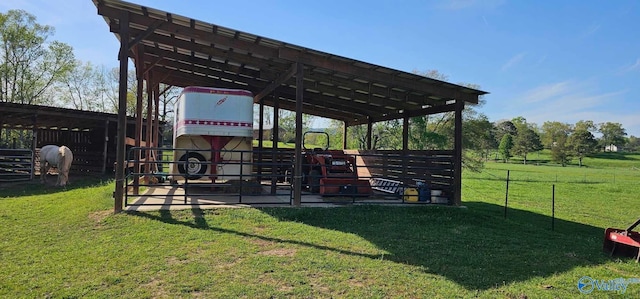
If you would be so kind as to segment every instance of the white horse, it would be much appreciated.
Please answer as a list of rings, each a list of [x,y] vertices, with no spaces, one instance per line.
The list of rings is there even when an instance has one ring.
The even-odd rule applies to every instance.
[[[42,183],[46,183],[46,176],[50,168],[53,167],[57,168],[58,172],[58,177],[56,186],[65,186],[68,182],[68,175],[73,159],[73,155],[70,149],[65,146],[58,147],[57,145],[46,145],[41,148],[40,153],[40,174]]]

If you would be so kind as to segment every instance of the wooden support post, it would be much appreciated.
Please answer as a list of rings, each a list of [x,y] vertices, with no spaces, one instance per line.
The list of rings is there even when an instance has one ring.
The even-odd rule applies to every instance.
[[[263,166],[262,168],[263,160],[263,153],[262,155],[263,149],[264,127],[264,100],[262,97],[259,101],[259,117],[258,134],[257,139],[258,137],[258,155],[257,159],[258,163],[257,171],[258,176],[257,178],[258,182],[262,182],[262,174]]]
[[[304,89],[303,85],[304,81],[304,73],[303,64],[297,62],[296,69],[296,108],[295,151],[294,182],[293,189],[294,187],[294,194],[293,203],[296,207],[301,205],[302,174],[302,117],[303,97]]]
[[[160,90],[159,81],[154,79],[153,84],[153,92],[152,90],[154,101],[154,115],[152,137],[153,142],[151,146],[156,148],[160,147],[159,139],[160,141],[159,115],[159,107],[160,95],[159,88]],[[152,154],[154,158],[154,161],[159,161],[161,160],[158,154],[159,154],[158,150],[154,150]],[[159,164],[153,164],[153,171],[160,172]]]
[[[403,129],[402,136],[403,134],[402,143],[402,151],[403,155],[402,160],[402,181],[403,181],[407,178],[408,170],[408,156],[409,150],[408,146],[409,134],[409,127],[410,123],[409,120],[409,116],[405,114],[403,118]]]
[[[123,206],[125,182],[124,183],[125,163],[125,143],[126,133],[127,87],[128,59],[129,27],[128,12],[123,12],[119,20],[120,24],[120,50],[118,59],[120,63],[119,70],[119,89],[118,122],[118,128],[116,156],[116,167],[114,201],[114,212],[118,213],[122,211]]]
[[[36,152],[38,140],[37,135],[38,130],[37,119],[37,112],[34,116],[34,120],[33,124],[32,133],[31,155],[31,161],[30,180],[34,180],[35,168]]]
[[[103,152],[102,161],[103,159],[101,173],[106,174],[107,165],[108,159],[108,153],[109,133],[109,120],[105,120],[105,125],[103,143]]]
[[[462,112],[464,108],[464,101],[460,100],[456,100],[455,118],[454,139],[454,157],[455,161],[454,168],[454,184],[453,189],[452,204],[457,206],[461,205],[462,174],[462,139]]]
[[[366,144],[366,148],[367,150],[371,150],[372,148],[372,133],[373,135],[372,129],[373,123],[371,119],[372,118],[368,118],[367,127]]]
[[[274,93],[274,103],[273,110],[274,108],[273,120],[272,143],[272,155],[271,160],[274,164],[278,158],[276,154],[278,148],[279,136],[279,103],[278,96]],[[277,171],[276,167],[272,167],[272,171],[271,194],[275,196],[277,189],[277,181],[276,177]],[[278,164],[282,161],[277,160]]]
[[[342,148],[343,150],[347,149],[347,144],[348,126],[346,121],[344,121],[343,124],[343,140]]]
[[[153,142],[154,142],[152,121],[153,119],[153,111],[154,107],[153,102],[154,102],[153,95],[153,90],[152,88],[154,84],[152,74],[154,73],[150,71],[146,73],[147,106],[146,113],[146,134],[145,141],[146,139],[145,147],[148,148],[144,151],[145,153],[145,161],[144,166],[145,178],[145,182],[148,184],[151,178],[148,176],[151,172],[151,164],[154,160],[151,150],[149,148],[153,147]]]
[[[142,132],[143,124],[142,125],[143,92],[144,84],[143,80],[144,62],[143,64],[144,49],[142,45],[141,45],[136,48],[137,50],[135,54],[135,63],[137,84],[136,105],[136,118],[134,147],[139,148],[141,147]],[[140,172],[140,166],[141,152],[139,149],[134,151],[134,168],[131,172],[136,173]],[[139,194],[139,175],[135,174],[133,177],[133,194]]]

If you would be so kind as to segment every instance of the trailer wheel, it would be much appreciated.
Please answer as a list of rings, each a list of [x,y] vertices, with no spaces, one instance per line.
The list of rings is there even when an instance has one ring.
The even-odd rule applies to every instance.
[[[207,167],[206,161],[205,157],[198,153],[190,152],[190,153],[182,155],[179,160],[178,167],[179,172],[184,175],[188,179],[198,179],[202,177],[206,173]]]

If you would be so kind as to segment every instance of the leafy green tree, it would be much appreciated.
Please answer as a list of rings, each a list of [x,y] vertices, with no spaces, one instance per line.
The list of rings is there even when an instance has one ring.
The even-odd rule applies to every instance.
[[[558,142],[562,140],[566,140],[570,134],[572,130],[570,124],[563,123],[555,121],[548,121],[544,122],[541,128],[541,140],[544,147],[548,149],[552,149]]]
[[[495,131],[494,135],[496,139],[496,143],[500,143],[503,138],[505,134],[511,135],[512,137],[516,136],[517,132],[517,129],[513,122],[509,120],[504,120],[495,123]]]
[[[450,147],[453,142],[451,133],[454,123],[454,113],[450,112],[414,117],[409,120],[409,148],[418,150],[431,149],[442,149]],[[436,70],[429,70],[422,72],[414,70],[415,74],[438,80],[446,81],[449,77]]]
[[[529,125],[527,121],[526,118],[525,118],[521,116],[514,117],[511,121],[516,128],[516,130],[522,128]],[[517,135],[517,132],[516,133]]]
[[[107,92],[105,84],[105,73],[99,68],[88,62],[75,61],[73,64],[73,71],[69,72],[62,78],[60,83],[56,85],[56,90],[62,105],[70,107],[74,109],[107,112],[106,98]]]
[[[373,148],[376,149],[388,149],[386,150],[401,149],[402,147],[402,121],[397,119],[388,121],[376,123],[373,128],[374,137]]]
[[[499,145],[499,152],[503,158],[503,160],[505,163],[512,157],[511,153],[513,146],[513,137],[509,134],[505,134],[502,138],[502,139]]]
[[[525,159],[523,161],[525,165],[527,161],[527,154],[533,152],[538,151],[543,149],[542,143],[541,143],[539,135],[532,129],[528,125],[524,125],[519,128],[516,136],[513,143],[513,153],[521,156]]]
[[[582,161],[584,157],[596,151],[598,145],[597,141],[592,133],[588,131],[583,127],[578,128],[569,136],[569,145],[571,149],[572,154],[578,158],[580,168],[582,165]]]
[[[27,104],[50,104],[52,97],[46,95],[53,85],[58,82],[73,69],[74,57],[71,46],[58,41],[50,41],[49,37],[53,35],[54,31],[52,27],[38,24],[34,16],[22,10],[10,10],[6,13],[0,13],[0,101]]]
[[[607,122],[599,124],[599,131],[602,135],[600,139],[600,146],[603,148],[610,145],[615,145],[619,147],[625,145],[626,140],[625,136],[627,135],[626,131],[620,123]]]
[[[280,142],[290,143],[295,143],[296,123],[296,116],[295,112],[279,109],[279,126],[283,133],[280,137]],[[310,128],[311,123],[313,122],[314,116],[305,114],[303,114],[302,119],[302,129],[303,133]]]
[[[482,160],[487,161],[490,153],[498,148],[498,144],[495,138],[495,128],[485,115],[481,115],[477,118],[468,120],[463,122],[463,142],[465,149],[471,150],[477,152]]]
[[[579,131],[577,130],[582,130],[590,132],[596,132],[598,131],[598,127],[594,124],[594,122],[590,120],[579,120],[574,126],[574,130]]]
[[[106,99],[105,108],[108,110],[104,112],[118,113],[119,101],[119,68],[115,67],[106,73],[107,78],[103,88],[105,89],[106,94]],[[137,82],[136,77],[135,70],[129,69],[127,76],[127,103],[126,116],[135,117],[136,111]],[[146,112],[146,101],[143,101],[143,113]]]
[[[640,151],[640,138],[632,135],[627,139],[627,150],[631,152],[637,152],[639,149]]]
[[[551,148],[551,152],[552,160],[560,164],[564,167],[570,162],[572,157],[571,154],[572,153],[570,147],[568,143],[568,136],[559,136],[557,140]]]

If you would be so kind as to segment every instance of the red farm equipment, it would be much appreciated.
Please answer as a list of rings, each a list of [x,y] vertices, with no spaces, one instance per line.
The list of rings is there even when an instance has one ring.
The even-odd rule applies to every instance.
[[[631,256],[636,258],[636,262],[640,261],[640,233],[632,230],[640,224],[640,219],[639,219],[626,229],[607,228],[605,231],[605,235],[603,245],[603,250],[610,253],[612,255],[616,254],[626,256]]]
[[[341,150],[329,150],[329,135],[325,132],[305,132],[303,136],[304,157],[302,170],[303,176],[303,186],[306,186],[311,193],[319,193],[323,196],[369,196],[372,192],[371,186],[368,180],[358,178],[358,174],[356,160],[355,156],[346,154]],[[326,140],[326,144],[323,148],[317,147],[308,148],[306,142],[314,134],[320,134],[321,138],[315,138],[315,142]]]

